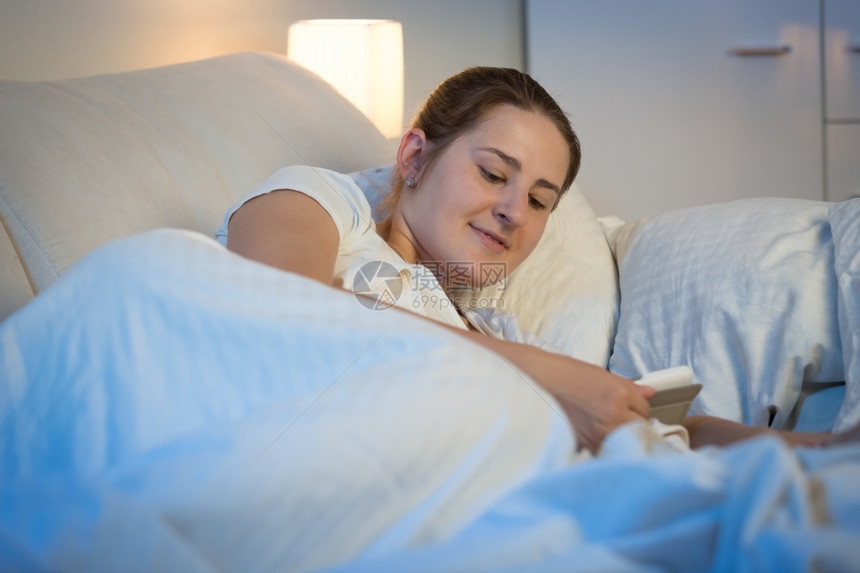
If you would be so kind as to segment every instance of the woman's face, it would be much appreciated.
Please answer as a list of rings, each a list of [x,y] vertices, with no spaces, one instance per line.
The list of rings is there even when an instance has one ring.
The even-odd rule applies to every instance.
[[[404,189],[397,207],[404,228],[400,229],[413,248],[415,261],[424,264],[447,284],[464,284],[482,286],[498,281],[519,266],[534,249],[541,237],[567,171],[569,162],[569,150],[561,134],[548,118],[504,104],[491,110],[482,122],[450,144],[439,156],[428,172],[422,174],[418,187]]]

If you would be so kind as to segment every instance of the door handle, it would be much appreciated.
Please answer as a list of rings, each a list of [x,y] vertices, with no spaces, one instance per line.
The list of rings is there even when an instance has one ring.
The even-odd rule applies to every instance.
[[[743,57],[779,56],[780,56],[790,53],[792,50],[791,46],[787,45],[778,45],[774,46],[748,46],[731,48],[730,53],[736,56]]]

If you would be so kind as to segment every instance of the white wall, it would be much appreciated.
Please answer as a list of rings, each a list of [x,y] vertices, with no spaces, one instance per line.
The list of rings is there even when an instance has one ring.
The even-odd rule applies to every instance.
[[[401,21],[404,29],[405,69],[405,109],[406,121],[438,81],[470,65],[498,65],[523,69],[522,0],[107,0],[0,0],[0,79],[43,80],[115,72],[182,62],[244,50],[261,50],[285,53],[288,24],[296,20],[314,18],[386,18]]]

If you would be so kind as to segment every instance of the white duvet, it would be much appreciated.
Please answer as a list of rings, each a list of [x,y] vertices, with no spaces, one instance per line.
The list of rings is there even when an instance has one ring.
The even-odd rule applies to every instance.
[[[494,354],[424,320],[398,312],[368,310],[349,294],[239,258],[201,235],[179,231],[155,231],[108,245],[86,257],[47,291],[0,326],[0,570],[167,571],[444,571],[799,570],[857,570],[860,552],[860,446],[793,451],[767,438],[722,450],[678,453],[643,424],[628,425],[611,435],[600,458],[575,462],[575,441],[557,403],[525,375]]]

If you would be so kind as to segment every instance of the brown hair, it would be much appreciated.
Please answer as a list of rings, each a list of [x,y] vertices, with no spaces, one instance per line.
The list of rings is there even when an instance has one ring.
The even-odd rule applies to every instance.
[[[500,105],[511,105],[523,110],[541,115],[552,121],[568,145],[570,158],[568,169],[558,199],[567,191],[578,173],[581,160],[580,142],[563,110],[541,85],[530,76],[515,69],[494,67],[472,67],[450,77],[437,86],[430,95],[412,122],[411,127],[421,129],[432,145],[422,155],[419,161],[419,174],[430,168],[441,153],[460,136],[477,125],[489,111]],[[396,204],[405,181],[395,169],[391,193],[382,206],[387,209]]]

